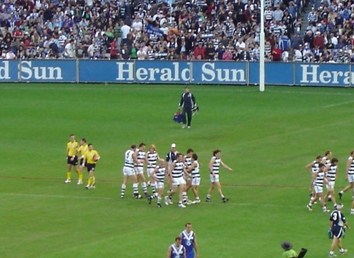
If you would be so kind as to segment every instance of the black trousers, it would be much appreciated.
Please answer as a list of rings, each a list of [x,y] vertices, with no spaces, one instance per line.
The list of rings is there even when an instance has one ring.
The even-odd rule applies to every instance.
[[[191,126],[192,116],[192,108],[184,107],[183,106],[182,114],[183,124],[187,124],[187,126]],[[187,116],[187,120],[186,122],[186,118]]]

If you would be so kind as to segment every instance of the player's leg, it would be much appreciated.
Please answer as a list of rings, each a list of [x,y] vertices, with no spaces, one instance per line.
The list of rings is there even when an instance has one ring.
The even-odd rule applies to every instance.
[[[186,196],[185,189],[185,184],[184,184],[180,182],[179,187],[179,200],[178,207],[185,208],[185,205],[183,204],[184,200],[186,200],[185,194]]]
[[[322,208],[323,212],[329,212],[329,211],[326,206],[326,204],[323,193],[323,190],[319,190],[318,194],[317,192],[318,197],[320,200],[320,201]]]
[[[188,177],[185,179],[186,184],[185,188],[186,196],[186,203],[187,201],[189,205],[190,204],[192,203],[188,198],[188,193],[189,189],[190,189],[192,188],[191,183],[192,183],[192,179]]]
[[[67,174],[67,178],[65,182],[66,183],[70,183],[71,181],[71,175],[72,165],[70,163],[70,159],[68,156],[67,161],[67,171],[66,176]]]
[[[92,187],[93,183],[93,169],[89,164],[87,168],[88,172],[88,183],[86,187],[84,188],[89,189]]]
[[[140,199],[141,197],[138,191],[138,184],[137,177],[133,169],[129,169],[132,171],[130,171],[129,176],[131,179],[133,183],[133,194],[136,199]]]
[[[338,238],[335,236],[333,236],[333,238],[330,249],[329,255],[330,257],[334,257],[335,256],[334,253],[335,247],[338,246]]]
[[[353,181],[354,177],[353,179],[352,176],[348,176],[348,178],[349,184],[338,193],[340,199],[341,199],[344,193],[345,192],[354,187],[354,181],[353,183],[354,179]]]
[[[198,187],[200,184],[200,178],[193,178],[192,181],[192,190],[195,196],[194,204],[195,203],[200,203],[199,193],[198,191]]]
[[[137,174],[138,184],[140,180],[141,184],[141,187],[145,196],[148,196],[147,190],[147,186],[146,181],[144,174],[143,169],[139,169],[137,170]]]
[[[162,182],[157,182],[157,189],[158,193],[157,202],[157,207],[159,208],[163,207],[161,205],[161,201],[163,196],[164,188],[164,183]]]
[[[351,209],[350,214],[353,215],[354,215],[354,189],[353,187],[352,200],[351,205]]]
[[[177,185],[173,184],[172,183],[171,189],[172,190],[168,192],[167,196],[165,196],[165,203],[166,205],[173,204],[172,199],[173,194],[177,191]]]
[[[229,199],[224,196],[223,194],[221,185],[218,179],[218,177],[216,183],[217,184],[215,184],[219,193],[219,194],[221,198],[224,203],[228,201]]]
[[[121,198],[123,199],[125,195],[126,186],[128,179],[128,174],[126,168],[123,168],[123,181],[121,187]]]
[[[312,206],[318,198],[319,197],[317,193],[316,192],[318,192],[318,187],[316,186],[314,186],[314,189],[315,193],[316,193],[314,197],[310,199],[309,204],[308,203],[307,207],[311,212],[312,210]]]
[[[184,107],[182,110],[181,117],[182,115],[182,124],[183,122],[182,128],[185,128],[186,126],[186,111]]]
[[[85,164],[83,163],[83,159],[80,159],[79,165],[78,170],[79,168],[79,174],[78,172],[79,177],[78,182],[77,184],[79,185],[83,183],[83,171],[85,167]]]
[[[206,202],[210,202],[211,201],[211,197],[212,191],[213,191],[215,187],[214,178],[211,174],[210,176],[210,179],[211,183],[207,194],[206,201]]]

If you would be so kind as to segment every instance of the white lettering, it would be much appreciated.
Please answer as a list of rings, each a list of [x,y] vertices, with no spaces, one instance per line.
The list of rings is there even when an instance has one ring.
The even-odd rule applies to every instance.
[[[130,62],[129,63],[125,62],[117,62],[117,71],[118,69],[117,75],[118,75],[116,79],[117,80],[123,81],[127,80],[132,81],[134,80],[134,73],[133,75],[134,69],[134,63]],[[125,72],[126,73],[129,75],[126,77],[124,77]],[[127,68],[124,67],[127,66]]]
[[[202,67],[202,81],[213,81],[215,78],[215,74],[214,70],[215,68],[215,64],[213,63],[204,63]]]
[[[191,76],[190,73],[190,69],[188,68],[186,68],[182,70],[181,73],[181,77],[182,81],[190,81]],[[187,63],[188,66],[190,66],[190,63]]]
[[[332,78],[332,76],[330,72],[328,71],[322,71],[319,76],[319,78],[320,82],[325,83],[330,83]]]
[[[9,61],[2,61],[3,66],[0,66],[0,79],[11,79],[10,75],[9,74]]]
[[[339,71],[332,71],[334,79],[333,77],[333,79],[332,83],[336,83],[337,84],[339,83],[338,79],[339,75],[341,77],[344,75],[343,72]]]
[[[21,65],[20,63],[19,66],[20,76],[22,80],[27,80],[33,78],[37,80],[42,80],[40,79],[47,80],[61,80],[63,79],[62,75],[62,71],[60,67],[32,67],[32,61],[21,61]]]
[[[173,81],[174,79],[172,77],[172,70],[168,68],[165,68],[161,69],[161,75],[160,77],[161,81]],[[176,74],[176,71],[175,72]]]
[[[210,82],[215,80],[215,77],[217,82],[244,82],[246,81],[245,74],[245,70],[243,69],[215,69],[215,63],[205,63],[202,67],[202,81],[208,81]]]
[[[142,81],[147,79],[148,72],[147,69],[142,68],[138,68],[140,69],[137,69],[136,74],[136,79],[138,80],[142,80]]]
[[[319,82],[317,78],[317,72],[319,65],[305,65],[301,65],[302,71],[302,78],[300,82],[301,83],[309,83],[309,82],[313,83],[317,83]],[[312,70],[312,72],[309,72],[308,69],[311,66]],[[308,76],[310,76],[310,79],[308,79]]]
[[[178,62],[174,62],[172,63],[174,67],[174,79],[172,80],[177,81],[179,81],[180,80],[179,75],[179,69],[180,71],[179,67],[179,63]]]

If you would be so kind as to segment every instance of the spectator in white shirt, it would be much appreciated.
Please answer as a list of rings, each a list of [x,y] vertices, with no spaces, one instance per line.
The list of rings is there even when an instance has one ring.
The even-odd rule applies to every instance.
[[[137,51],[137,59],[140,60],[145,60],[147,56],[147,52],[145,51],[143,47],[139,47],[141,48]]]
[[[66,44],[63,55],[64,55],[65,58],[74,58],[74,54],[75,50],[74,41],[72,38],[69,43]]]

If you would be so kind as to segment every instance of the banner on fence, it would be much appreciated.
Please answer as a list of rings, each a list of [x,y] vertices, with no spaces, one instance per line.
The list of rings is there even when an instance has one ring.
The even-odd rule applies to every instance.
[[[159,61],[137,60],[0,60],[0,82],[67,82],[122,83],[163,83],[184,84],[188,83],[203,84],[255,85],[259,83],[259,63],[249,62],[215,61],[210,62],[204,61]],[[266,62],[265,67],[265,85],[295,85],[318,86],[329,86],[350,87],[354,85],[354,75],[351,64],[286,63],[278,62]]]

